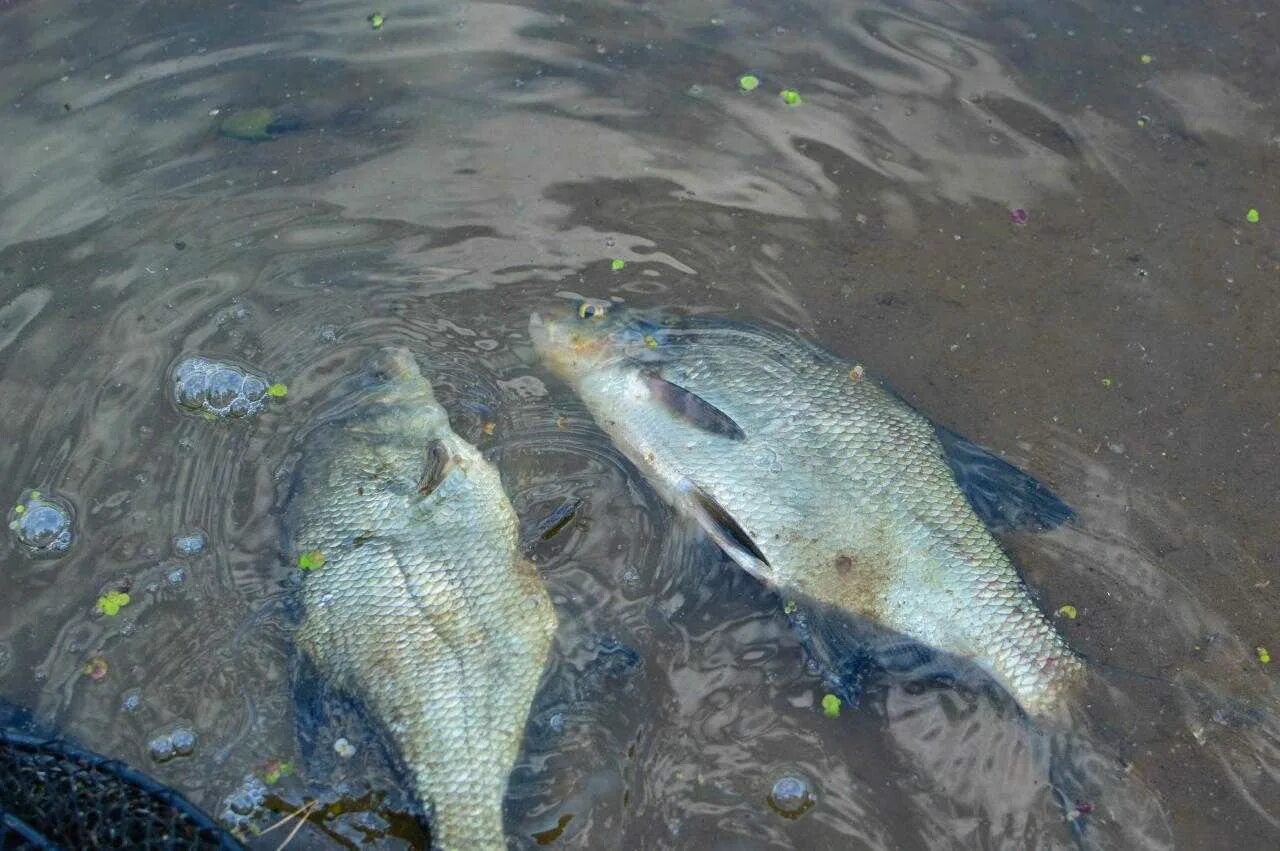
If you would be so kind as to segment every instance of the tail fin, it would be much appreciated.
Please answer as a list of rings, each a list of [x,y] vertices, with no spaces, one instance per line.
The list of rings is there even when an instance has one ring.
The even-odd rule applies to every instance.
[[[1173,838],[1167,815],[1154,792],[1148,788],[1132,765],[1119,752],[1099,742],[1121,742],[1127,735],[1103,719],[1136,718],[1130,699],[1117,689],[1092,675],[1071,706],[1055,718],[1042,718],[1032,722],[1051,790],[1075,845],[1080,848],[1172,848]]]

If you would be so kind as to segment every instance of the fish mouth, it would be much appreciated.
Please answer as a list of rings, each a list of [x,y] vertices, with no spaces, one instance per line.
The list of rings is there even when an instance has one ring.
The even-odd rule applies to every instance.
[[[598,353],[601,343],[579,334],[575,328],[576,317],[569,309],[564,311],[532,312],[529,322],[529,335],[534,348],[541,361],[556,375],[565,380],[571,380],[585,369]]]

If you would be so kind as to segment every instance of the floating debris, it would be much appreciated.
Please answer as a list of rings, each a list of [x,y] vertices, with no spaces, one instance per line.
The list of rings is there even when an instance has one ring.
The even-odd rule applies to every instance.
[[[88,660],[82,670],[84,675],[95,682],[99,682],[106,678],[109,671],[109,666],[105,657],[98,655]]]
[[[1068,604],[1064,604],[1057,609],[1058,614],[1068,619],[1076,619],[1078,615],[1078,610],[1074,605]]]
[[[839,697],[833,694],[829,693],[822,698],[821,704],[824,714],[829,718],[836,718],[840,715],[842,703]]]
[[[865,367],[861,364],[855,364],[849,372],[849,379],[854,382],[859,382],[865,377]]]
[[[319,550],[312,550],[299,556],[298,563],[298,567],[305,571],[314,570],[323,567],[327,560],[323,552]]]
[[[787,819],[795,819],[812,809],[817,799],[807,779],[797,774],[787,774],[778,779],[774,784],[768,797],[768,804],[777,813]]]
[[[780,96],[784,103],[789,106],[797,106],[803,103],[802,99],[798,91],[794,89],[785,89],[780,92]]]
[[[235,418],[256,414],[264,408],[269,386],[265,379],[240,366],[193,355],[180,361],[174,369],[172,391],[175,404],[181,409],[218,418]]]
[[[283,115],[268,107],[258,107],[234,112],[223,120],[219,127],[220,134],[231,139],[253,142],[270,141],[285,133],[300,129],[304,123],[299,118]]]
[[[1029,220],[1029,215],[1028,211],[1022,208],[1017,208],[1010,211],[1010,217],[1012,222],[1016,225],[1025,225]]]
[[[1255,208],[1250,208],[1247,212],[1245,217],[1247,222],[1254,224],[1260,223],[1260,212]]]
[[[264,765],[261,773],[262,779],[267,785],[273,785],[277,783],[284,777],[292,773],[292,767],[290,763],[276,759],[271,759]]]
[[[753,91],[760,85],[760,81],[757,76],[750,74],[744,74],[739,79],[739,85],[742,91],[747,92]]]
[[[538,524],[535,534],[538,540],[550,540],[562,531],[575,519],[584,502],[581,498],[571,498],[566,500]]]
[[[8,514],[8,526],[22,549],[30,555],[40,557],[57,557],[67,552],[74,542],[74,514],[70,502],[62,497],[31,489],[23,492]]]
[[[207,541],[205,533],[197,529],[174,537],[173,542],[174,549],[178,554],[188,557],[199,555],[205,548]]]
[[[344,737],[337,739],[334,743],[333,747],[338,756],[344,759],[352,757],[356,752],[355,746],[350,743],[348,739]]]
[[[130,595],[122,591],[111,591],[97,599],[95,607],[96,611],[102,615],[109,617],[113,617],[117,615],[122,607],[127,606],[130,602]]]
[[[572,814],[562,814],[559,818],[556,826],[544,831],[533,833],[532,837],[538,845],[550,845],[556,842],[563,834],[566,828],[575,816]]]

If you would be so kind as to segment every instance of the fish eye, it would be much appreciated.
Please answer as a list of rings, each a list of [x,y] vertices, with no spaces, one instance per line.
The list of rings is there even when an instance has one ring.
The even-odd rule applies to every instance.
[[[606,314],[608,309],[606,304],[598,302],[585,302],[580,305],[578,312],[581,319],[602,319]]]

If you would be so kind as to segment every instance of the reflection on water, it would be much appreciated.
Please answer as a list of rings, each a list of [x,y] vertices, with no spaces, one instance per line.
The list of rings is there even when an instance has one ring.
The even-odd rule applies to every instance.
[[[77,542],[66,557],[33,560],[5,541],[0,686],[97,750],[132,761],[217,813],[250,775],[274,777],[275,819],[310,796],[366,803],[324,810],[294,841],[311,844],[415,841],[397,815],[410,807],[396,772],[357,712],[337,712],[332,731],[357,744],[355,757],[304,761],[295,737],[294,581],[280,554],[280,489],[314,405],[376,345],[410,345],[462,435],[495,459],[528,532],[571,500],[583,501],[571,521],[532,550],[563,623],[508,797],[508,827],[519,847],[887,847],[1061,844],[1066,836],[1023,729],[984,695],[884,677],[834,720],[776,596],[736,570],[641,483],[567,389],[535,364],[525,329],[529,312],[564,290],[726,315],[795,328],[877,372],[923,411],[1050,481],[1081,515],[1074,527],[1006,541],[1046,612],[1076,607],[1058,626],[1113,691],[1089,729],[1153,794],[1179,844],[1272,844],[1280,822],[1280,735],[1270,653],[1278,650],[1274,572],[1277,242],[1277,17],[1264,4],[936,3],[452,3],[390,8],[376,31],[367,6],[344,1],[166,7],[13,0],[1,4],[0,339],[0,465],[11,505],[32,488],[73,504]],[[252,417],[210,422],[169,403],[172,365],[194,354],[251,368],[288,388]],[[784,776],[811,783],[814,806],[790,820],[768,802]],[[152,763],[147,744],[178,729],[196,734],[193,754]],[[269,110],[269,140],[222,129],[231,115]],[[96,613],[100,596],[128,593],[115,617]],[[204,549],[176,548],[175,535],[205,531]]]

